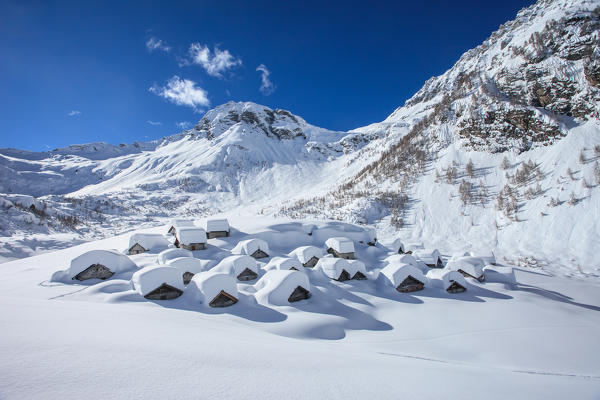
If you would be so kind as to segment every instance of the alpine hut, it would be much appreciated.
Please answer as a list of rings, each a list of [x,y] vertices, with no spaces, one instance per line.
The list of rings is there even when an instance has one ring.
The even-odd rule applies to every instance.
[[[367,273],[365,264],[362,261],[358,260],[347,260],[348,266],[349,264],[349,269],[348,271],[351,277],[351,279],[356,280],[366,280],[367,278]]]
[[[184,285],[182,275],[178,269],[170,266],[160,266],[149,266],[136,271],[133,275],[131,281],[132,288],[142,296],[147,299],[154,300],[169,300],[179,297],[183,293]]]
[[[270,270],[255,284],[256,293],[254,295],[258,302],[264,304],[271,304],[281,306],[289,305],[291,303],[310,298],[310,284],[307,275],[297,271],[289,270]]]
[[[406,246],[404,244],[401,240],[402,239],[397,239],[396,238],[390,247],[393,252],[396,253],[401,254],[405,254],[407,250]]]
[[[211,271],[205,271],[194,275],[187,289],[193,295],[195,295],[196,300],[210,307],[228,307],[238,302],[238,293],[236,279],[232,276],[226,273]]]
[[[168,232],[170,234],[175,235],[176,228],[181,227],[193,227],[195,226],[193,222],[193,221],[185,219],[172,219],[170,222]]]
[[[252,257],[256,259],[268,257],[270,251],[267,242],[261,239],[255,238],[241,241],[231,250],[231,254],[243,255],[247,255]]]
[[[206,230],[207,238],[209,239],[223,237],[230,237],[230,227],[227,219],[208,219],[206,222]]]
[[[133,255],[151,251],[159,251],[165,249],[169,247],[169,243],[163,235],[159,234],[137,233],[133,233],[129,239],[129,243],[128,254]]]
[[[325,243],[327,248],[327,252],[331,254],[336,258],[351,259],[355,259],[354,244],[352,240],[348,238],[344,237],[333,237],[328,239],[327,239]]]
[[[177,227],[175,231],[175,238],[176,238],[174,243],[176,247],[181,248],[192,251],[198,250],[202,250],[206,248],[207,237],[204,229],[196,227]]]
[[[323,250],[315,246],[301,246],[289,253],[290,257],[295,258],[306,268],[312,268],[316,265],[319,260],[323,255]]]
[[[444,266],[443,260],[440,253],[437,249],[430,252],[425,250],[417,250],[412,253],[415,257],[423,262],[430,268],[443,268]]]
[[[485,265],[483,260],[479,257],[467,256],[461,256],[459,257],[453,257],[447,264],[445,268],[449,270],[456,271],[460,273],[465,277],[469,277],[475,279],[480,282],[482,282],[485,280],[484,269],[483,269]]]
[[[116,273],[137,269],[137,265],[127,256],[115,250],[92,250],[82,254],[71,261],[70,266],[67,272],[71,279],[82,281],[89,279],[99,279],[104,280],[110,278]]]
[[[157,256],[157,260],[158,264],[166,264],[170,260],[175,258],[184,257],[193,257],[193,253],[189,250],[176,248],[171,248],[160,252]]]
[[[203,260],[192,257],[178,257],[180,258],[175,258],[168,261],[167,265],[178,269],[182,275],[184,284],[188,284],[192,278],[195,274],[202,271],[206,269],[208,264],[210,261]]]
[[[324,257],[319,260],[315,268],[322,271],[325,275],[331,279],[339,281],[344,281],[352,279],[350,272],[352,269],[347,260],[340,258]]]
[[[283,257],[273,257],[263,268],[266,270],[294,270],[304,272],[304,267],[297,258]]]
[[[462,274],[456,271],[452,271],[445,269],[433,269],[428,271],[426,277],[431,285],[431,286],[441,288],[445,290],[449,293],[458,293],[466,291],[467,285],[465,279]]]
[[[381,276],[384,278],[385,282],[391,285],[399,292],[404,293],[422,290],[426,282],[426,279],[421,270],[410,264],[398,263],[390,263],[380,271]]]
[[[221,260],[216,266],[211,269],[211,271],[229,274],[235,277],[240,281],[249,281],[257,278],[259,269],[255,259],[247,255],[233,255]]]

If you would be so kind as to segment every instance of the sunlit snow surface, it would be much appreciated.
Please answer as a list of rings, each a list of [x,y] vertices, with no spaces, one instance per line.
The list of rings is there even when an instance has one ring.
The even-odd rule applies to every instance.
[[[191,399],[206,398],[320,399],[329,398],[359,399],[438,398],[460,393],[462,398],[558,398],[597,399],[600,392],[600,285],[594,280],[579,280],[553,275],[536,268],[515,268],[516,284],[501,283],[503,274],[488,274],[484,284],[467,278],[467,292],[452,295],[431,286],[415,293],[399,293],[376,277],[390,250],[381,244],[372,247],[359,242],[365,231],[349,225],[318,223],[311,236],[307,235],[304,222],[263,218],[229,218],[233,230],[230,238],[209,239],[207,249],[193,252],[196,258],[219,261],[242,239],[257,236],[268,242],[272,257],[284,255],[302,245],[323,246],[327,235],[353,237],[357,257],[367,265],[368,281],[333,282],[316,270],[308,270],[312,297],[286,306],[255,302],[255,281],[238,284],[239,302],[231,307],[215,309],[203,306],[191,292],[170,301],[148,301],[132,290],[129,281],[133,271],[117,274],[108,280],[73,284],[50,281],[52,273],[66,269],[73,258],[91,249],[126,249],[128,234],[3,264],[0,270],[0,399],[161,398]],[[130,256],[139,267],[156,264],[157,252]],[[166,233],[167,225],[146,232]],[[262,267],[269,259],[258,260]],[[260,268],[259,279],[266,272]]]

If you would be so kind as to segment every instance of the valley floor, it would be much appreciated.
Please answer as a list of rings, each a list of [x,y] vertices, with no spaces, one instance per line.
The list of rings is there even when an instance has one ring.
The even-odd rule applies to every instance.
[[[172,301],[146,301],[129,288],[126,279],[114,279],[93,285],[67,285],[49,281],[53,272],[66,268],[73,257],[94,248],[125,248],[128,239],[124,235],[2,264],[0,271],[0,399],[162,398],[195,399],[221,398],[375,399],[424,398],[504,399],[509,398],[547,399],[554,398],[597,399],[600,395],[600,282],[552,275],[541,269],[515,268],[516,284],[470,280],[466,293],[451,295],[430,287],[414,294],[401,294],[373,280],[340,282],[321,280],[311,281],[313,297],[286,307],[267,306],[255,303],[251,286],[242,287],[239,304],[220,310],[204,308],[184,296]],[[213,255],[230,248],[245,233],[296,227],[292,222],[264,226],[248,220],[230,240],[214,241],[206,254]],[[358,257],[367,263],[374,274],[389,253],[380,245],[357,249]],[[283,254],[298,243],[273,243],[273,255]],[[131,257],[140,266],[154,262],[155,253]],[[163,232],[164,226],[149,231]]]

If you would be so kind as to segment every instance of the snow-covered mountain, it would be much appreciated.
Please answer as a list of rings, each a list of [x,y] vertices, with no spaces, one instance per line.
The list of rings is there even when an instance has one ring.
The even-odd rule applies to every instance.
[[[599,47],[600,9],[597,1],[571,0],[541,0],[493,33],[482,45],[465,53],[448,72],[427,81],[421,90],[382,122],[348,132],[334,132],[311,125],[296,115],[250,103],[228,103],[207,112],[194,128],[157,141],[127,145],[89,144],[40,153],[8,149],[0,150],[0,187],[2,206],[3,257],[16,257],[63,245],[64,240],[56,240],[57,232],[71,240],[83,240],[154,224],[174,215],[202,216],[223,211],[344,220],[377,225],[380,231],[437,247],[448,255],[468,248],[492,249],[508,258],[524,258],[538,266],[548,261],[572,274],[599,274],[593,254],[600,249],[599,225],[600,145],[600,51]]]

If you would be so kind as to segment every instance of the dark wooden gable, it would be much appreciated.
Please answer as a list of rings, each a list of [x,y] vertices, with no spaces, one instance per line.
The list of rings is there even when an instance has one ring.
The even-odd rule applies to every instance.
[[[468,273],[461,269],[458,269],[458,272],[462,274],[463,276],[468,277],[475,279],[480,282],[483,282],[484,280],[484,275],[478,276],[480,277],[476,277]]]
[[[138,243],[135,243],[129,250],[129,254],[137,254],[145,252],[147,252],[147,249],[146,249]]]
[[[115,274],[110,269],[105,266],[101,264],[93,264],[83,271],[79,273],[71,279],[82,281],[89,279],[100,279],[104,280],[110,278]]]
[[[402,283],[395,289],[399,292],[403,292],[404,293],[417,291],[422,290],[424,286],[423,282],[420,281],[409,275],[408,277],[404,279]]]
[[[238,300],[233,296],[223,290],[219,291],[221,292],[208,304],[212,307],[225,307],[230,306],[236,303],[237,303]]]
[[[269,255],[263,251],[259,249],[255,251],[251,256],[256,259],[269,257]]]
[[[452,282],[450,286],[446,289],[447,292],[452,293],[460,293],[466,291],[466,288],[460,284],[455,281],[450,281]]]
[[[188,271],[187,271],[183,274],[183,278],[184,284],[188,284],[191,280],[195,274]]]
[[[318,262],[319,260],[320,259],[315,256],[312,257],[312,258],[305,263],[304,262],[303,266],[309,268],[313,268]]]
[[[149,293],[144,297],[151,300],[168,300],[176,298],[182,295],[183,291],[179,289],[167,284],[168,283],[163,283],[163,284]]]
[[[351,278],[350,274],[344,269],[343,269],[340,275],[336,280],[339,281],[343,281],[350,280]]]
[[[243,281],[248,281],[256,279],[258,277],[257,273],[248,268],[245,268],[237,277],[238,280]]]
[[[367,278],[362,272],[358,271],[357,271],[352,278],[354,280],[366,280]]]
[[[294,302],[302,300],[307,299],[310,297],[310,292],[306,289],[301,286],[297,286],[296,288],[291,294],[288,299],[289,302]]]

